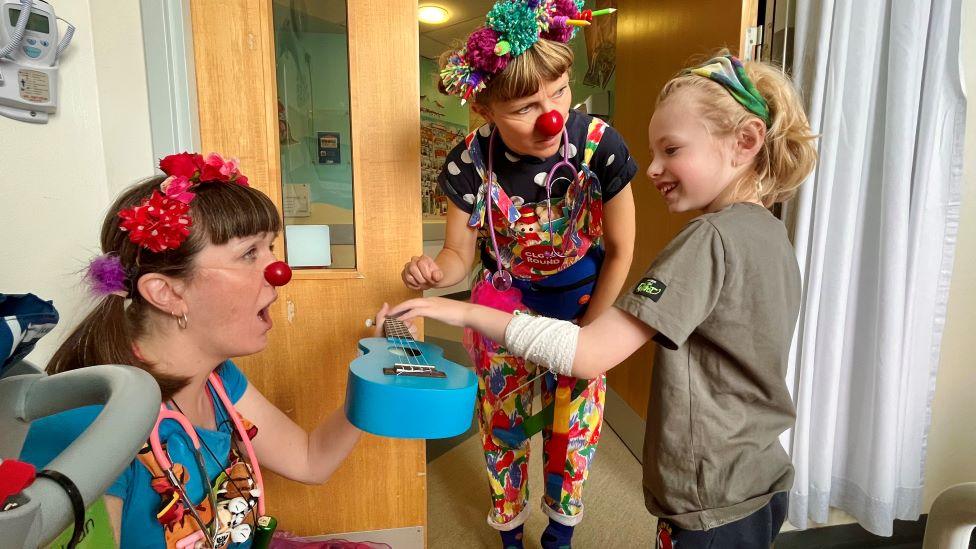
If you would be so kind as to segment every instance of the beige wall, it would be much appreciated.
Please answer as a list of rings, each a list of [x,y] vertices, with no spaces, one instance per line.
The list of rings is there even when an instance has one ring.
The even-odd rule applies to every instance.
[[[54,334],[42,339],[31,359],[40,363],[46,362],[69,326],[80,320],[88,303],[77,274],[98,249],[98,229],[109,202],[128,182],[153,173],[144,60],[138,2],[109,2],[101,0],[77,0],[55,2],[56,14],[78,27],[71,45],[62,57],[60,73],[59,109],[47,125],[33,125],[0,117],[0,224],[4,234],[0,252],[0,291],[7,293],[32,292],[55,303],[63,319]]]
[[[942,344],[941,361],[932,411],[932,421],[928,441],[925,500],[924,508],[927,512],[934,498],[945,488],[959,482],[976,481],[976,353],[972,345],[972,331],[976,324],[976,0],[963,0],[962,62],[969,103],[967,114],[963,195],[954,271],[950,291],[946,327]]]

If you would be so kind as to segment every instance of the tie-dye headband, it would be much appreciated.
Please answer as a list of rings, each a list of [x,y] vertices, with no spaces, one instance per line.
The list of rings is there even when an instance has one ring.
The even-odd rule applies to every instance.
[[[702,76],[718,83],[724,87],[738,103],[763,120],[768,128],[770,124],[770,116],[767,103],[748,76],[741,61],[732,55],[728,55],[714,58],[703,64],[686,70],[685,72]]]

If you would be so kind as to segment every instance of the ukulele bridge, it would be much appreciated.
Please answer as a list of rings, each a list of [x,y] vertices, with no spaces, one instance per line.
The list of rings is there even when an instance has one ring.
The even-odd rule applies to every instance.
[[[427,365],[423,365],[395,363],[393,367],[388,367],[383,369],[384,375],[409,376],[420,377],[443,378],[447,377],[445,373],[436,369],[436,367]]]

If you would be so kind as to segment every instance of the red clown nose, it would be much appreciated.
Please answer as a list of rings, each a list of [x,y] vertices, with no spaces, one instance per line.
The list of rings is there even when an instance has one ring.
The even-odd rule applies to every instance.
[[[563,130],[564,120],[559,111],[553,110],[539,116],[536,121],[535,126],[536,131],[547,137],[552,137],[559,134]]]
[[[264,275],[267,282],[276,287],[283,286],[291,280],[292,276],[292,271],[288,265],[282,261],[277,261],[270,264],[265,268]]]

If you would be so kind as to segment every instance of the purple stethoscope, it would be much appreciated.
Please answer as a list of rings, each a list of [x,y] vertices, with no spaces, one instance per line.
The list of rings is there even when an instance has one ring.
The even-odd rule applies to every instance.
[[[559,252],[554,244],[554,237],[552,225],[551,189],[552,183],[561,179],[567,179],[572,183],[578,176],[578,171],[569,160],[569,144],[568,133],[564,129],[564,118],[557,110],[552,110],[539,116],[535,124],[535,130],[547,137],[552,137],[561,132],[563,140],[563,155],[562,160],[554,165],[549,171],[545,180],[547,211],[549,221],[548,228],[551,253],[561,258],[568,257]],[[510,272],[504,268],[498,246],[492,216],[492,186],[497,184],[492,167],[496,130],[493,130],[489,139],[489,150],[487,166],[488,176],[488,185],[486,189],[486,215],[488,223],[490,237],[496,261],[497,271],[491,274],[489,279],[493,287],[499,291],[506,291],[512,287],[513,278]],[[564,166],[569,169],[572,174],[572,179],[565,176],[554,177],[557,170]]]

